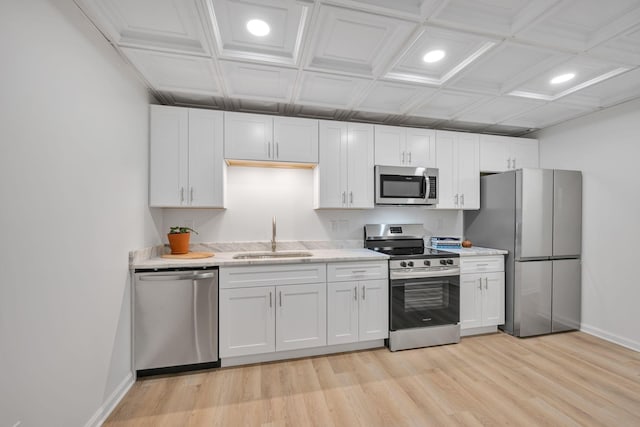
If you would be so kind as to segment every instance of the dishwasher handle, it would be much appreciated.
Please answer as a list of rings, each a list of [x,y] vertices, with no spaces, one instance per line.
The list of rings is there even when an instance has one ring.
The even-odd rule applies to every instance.
[[[181,274],[170,274],[140,275],[137,280],[144,281],[165,281],[188,280],[200,280],[207,279],[215,277],[215,272],[195,273],[187,275]]]

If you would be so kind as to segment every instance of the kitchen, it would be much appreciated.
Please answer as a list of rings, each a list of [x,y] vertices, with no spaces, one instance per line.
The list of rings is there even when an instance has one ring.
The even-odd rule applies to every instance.
[[[2,73],[2,194],[7,201],[2,211],[5,240],[13,243],[1,250],[0,325],[2,373],[1,425],[91,425],[131,378],[130,315],[128,252],[162,243],[168,226],[191,219],[205,241],[269,241],[271,216],[277,215],[281,240],[362,240],[362,224],[390,222],[425,223],[432,233],[461,232],[461,211],[432,211],[426,219],[420,211],[389,208],[357,211],[314,211],[307,189],[312,187],[313,171],[229,167],[227,211],[202,211],[148,209],[149,105],[159,103],[138,76],[72,2],[5,2],[0,6]],[[640,236],[637,220],[640,209],[633,171],[638,154],[638,69],[586,89],[591,104],[558,103],[539,120],[540,161],[540,167],[581,170],[584,178],[583,231],[583,331],[636,350],[640,349],[635,304],[640,294],[633,278],[633,250],[623,250]],[[613,25],[624,32],[628,55],[625,61],[638,64],[636,7]],[[286,187],[288,192],[265,192],[252,185],[258,176],[260,185]],[[268,208],[257,212],[256,205],[272,201]],[[255,202],[237,193],[250,190]],[[621,7],[636,6],[636,2],[621,2]],[[616,251],[611,251],[612,239],[616,239]],[[586,115],[564,122],[571,115]],[[306,200],[306,206],[291,200]]]

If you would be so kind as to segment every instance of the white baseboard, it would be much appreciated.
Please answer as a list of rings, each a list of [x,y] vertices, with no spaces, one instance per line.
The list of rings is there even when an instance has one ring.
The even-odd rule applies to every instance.
[[[632,340],[616,335],[595,327],[588,325],[582,324],[580,328],[581,331],[586,333],[603,339],[630,349],[640,352],[640,342]]]
[[[106,400],[103,404],[86,423],[84,427],[98,427],[102,425],[133,385],[135,382],[134,374],[130,372],[116,388]]]

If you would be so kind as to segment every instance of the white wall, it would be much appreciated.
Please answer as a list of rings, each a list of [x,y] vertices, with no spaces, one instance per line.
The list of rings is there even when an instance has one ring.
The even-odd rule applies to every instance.
[[[83,426],[99,414],[102,406],[130,374],[130,340],[128,251],[157,243],[159,239],[147,207],[148,93],[124,62],[70,0],[9,0],[0,2],[0,181],[2,242],[0,250],[0,426],[12,426],[21,420],[23,426]]]
[[[362,240],[364,223],[423,223],[429,235],[462,235],[462,215],[457,211],[438,211],[421,207],[388,207],[365,210],[313,210],[313,170],[240,167],[229,167],[227,171],[227,210],[199,209],[165,209],[160,231],[165,235],[171,225],[192,225],[200,234],[192,236],[193,242],[269,241],[271,237],[271,218],[275,215],[277,219],[277,240]]]
[[[539,133],[541,166],[547,168],[577,169],[583,171],[583,265],[582,330],[640,351],[640,282],[637,275],[638,254],[637,245],[640,240],[640,178],[639,171],[640,149],[640,100],[636,100],[550,128]]]

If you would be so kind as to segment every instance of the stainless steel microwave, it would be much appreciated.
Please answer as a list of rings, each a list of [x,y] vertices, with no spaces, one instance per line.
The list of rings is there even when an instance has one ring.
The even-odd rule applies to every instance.
[[[438,169],[434,168],[410,167],[398,167],[375,165],[375,205],[432,205],[438,203],[438,186],[439,182],[438,173]]]

